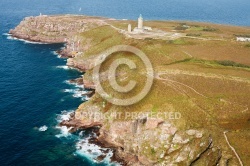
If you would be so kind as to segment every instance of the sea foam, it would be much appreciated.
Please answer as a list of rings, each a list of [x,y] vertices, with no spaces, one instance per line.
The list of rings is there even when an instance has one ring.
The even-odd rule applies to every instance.
[[[61,58],[61,55],[56,52],[57,51],[52,51],[52,54],[57,56],[57,58]]]
[[[65,126],[56,126],[57,129],[60,129],[60,134],[54,135],[58,138],[65,137],[73,136],[72,135],[69,131],[73,128],[72,127],[68,128]]]
[[[41,131],[45,131],[49,128],[45,125],[43,126],[42,126],[37,130]]]
[[[77,141],[75,145],[76,149],[74,153],[74,155],[81,157],[87,158],[95,163],[104,163],[108,165],[112,165],[114,166],[121,165],[115,162],[111,163],[111,157],[113,156],[113,152],[112,150],[108,148],[104,148],[91,142],[91,139],[95,139],[97,136],[95,132],[87,133],[87,131],[85,130],[81,131],[77,134],[73,134],[69,131],[73,128],[71,127],[69,128],[65,126],[56,126],[56,128],[60,130],[60,134],[54,135],[58,138],[60,138],[73,139]],[[56,119],[58,123],[62,122],[64,120],[69,120],[71,117],[71,113],[74,111],[72,110],[65,111],[67,110],[60,112],[62,113],[58,115]],[[102,161],[98,160],[98,157],[104,155],[106,155],[105,156]]]
[[[59,138],[64,137],[72,136],[72,135],[69,131],[73,128],[71,127],[69,128],[65,126],[55,126],[57,127],[55,128],[60,130],[60,134],[54,135]],[[71,110],[69,111],[62,111],[61,114],[57,115],[56,119],[58,123],[62,123],[60,122],[65,121],[70,120],[71,116],[71,112],[72,113],[74,112]]]
[[[97,163],[99,162],[104,163],[111,165],[120,165],[117,163],[111,163],[111,157],[113,156],[113,152],[111,149],[107,148],[102,148],[102,147],[92,143],[90,143],[90,139],[97,136],[93,132],[91,135],[85,138],[79,139],[79,140],[76,144],[76,149],[77,149],[75,153],[77,155],[85,157]],[[97,157],[102,155],[103,155],[107,156],[101,161],[98,161]],[[79,134],[79,138],[80,137],[84,134],[80,132]]]
[[[62,114],[58,114],[56,119],[59,123],[65,120],[69,120],[71,116],[71,115],[74,111],[73,110],[67,111],[65,110],[60,113]]]
[[[71,68],[65,65],[61,65],[63,66],[56,66],[56,68],[68,70],[71,69]]]
[[[3,35],[7,36],[7,39],[10,40],[16,40],[21,41],[25,43],[34,44],[48,44],[50,43],[36,42],[23,39],[21,39],[11,36],[11,34],[8,34],[4,33]]]
[[[1,35],[6,36],[10,36],[10,34],[8,33],[4,33]]]

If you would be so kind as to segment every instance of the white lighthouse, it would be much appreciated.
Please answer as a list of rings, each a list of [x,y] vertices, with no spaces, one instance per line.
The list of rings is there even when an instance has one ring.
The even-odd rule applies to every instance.
[[[143,19],[141,13],[138,19],[138,29],[143,29]]]

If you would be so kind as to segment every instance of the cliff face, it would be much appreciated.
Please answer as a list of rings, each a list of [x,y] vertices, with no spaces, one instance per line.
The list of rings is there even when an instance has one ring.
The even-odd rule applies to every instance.
[[[118,146],[118,155],[126,161],[129,157],[128,165],[188,165],[192,164],[201,159],[206,160],[206,164],[204,163],[202,165],[216,165],[220,158],[220,150],[212,145],[212,139],[202,131],[196,130],[179,131],[175,126],[168,122],[164,121],[160,119],[138,119],[134,121],[113,122],[108,130],[106,127],[101,128],[100,133],[99,140],[104,141],[109,145],[112,145],[117,148]],[[201,155],[206,152],[208,155]]]
[[[238,161],[232,152],[228,147],[222,136],[222,130],[214,119],[219,118],[220,111],[224,110],[225,106],[230,107],[230,104],[226,103],[221,104],[217,100],[209,101],[205,98],[193,88],[177,81],[192,76],[179,73],[181,78],[170,73],[165,77],[159,77],[165,73],[162,70],[157,76],[156,84],[153,88],[153,95],[137,106],[125,107],[119,107],[109,103],[96,94],[91,98],[91,100],[80,105],[73,115],[71,120],[62,122],[61,125],[74,127],[74,130],[96,127],[100,127],[98,140],[106,146],[115,148],[117,157],[123,159],[127,165],[208,165],[228,165],[229,161],[233,165],[237,165]],[[155,44],[150,41],[139,41],[126,38],[115,30],[109,27],[111,21],[106,19],[81,16],[67,16],[42,16],[25,18],[15,29],[9,32],[15,37],[33,41],[51,43],[60,43],[64,42],[67,44],[65,48],[58,52],[65,57],[71,57],[67,59],[67,65],[79,69],[85,73],[81,82],[85,85],[85,88],[95,89],[97,85],[93,84],[91,72],[98,59],[97,54],[104,49],[115,44],[131,44],[140,47],[146,51],[154,50],[152,54],[158,51],[162,48],[162,40]],[[153,110],[155,113],[180,111],[183,117],[177,121],[162,117],[149,117],[142,113]],[[126,118],[126,112],[131,111],[144,115],[136,118]],[[164,55],[159,61],[155,56],[149,57],[156,64],[166,64],[162,62],[166,56]],[[213,87],[211,79],[203,85]],[[225,113],[221,119],[227,121],[231,121]],[[103,77],[103,83],[109,77],[104,72]],[[165,60],[172,63],[173,58],[167,57]],[[199,80],[202,74],[194,78]],[[209,112],[212,110],[216,110],[216,114]],[[174,57],[178,59],[179,51]],[[146,48],[147,44],[151,48]],[[96,30],[100,27],[101,31]],[[170,80],[173,76],[174,80]],[[220,85],[224,85],[223,81]],[[161,98],[165,99],[163,102]]]
[[[98,140],[108,147],[116,148],[117,156],[125,161],[127,165],[194,165],[198,164],[205,165],[216,165],[228,159],[220,160],[222,156],[222,152],[213,142],[213,138],[208,133],[210,132],[205,129],[194,129],[182,130],[177,127],[170,121],[161,119],[144,117],[136,119],[117,120],[117,116],[124,116],[114,110],[105,112],[103,110],[106,106],[98,104],[88,103],[84,103],[76,110],[74,119],[71,120],[71,123],[82,122],[79,126],[74,126],[77,128],[84,126],[92,127],[97,126],[101,126]]]

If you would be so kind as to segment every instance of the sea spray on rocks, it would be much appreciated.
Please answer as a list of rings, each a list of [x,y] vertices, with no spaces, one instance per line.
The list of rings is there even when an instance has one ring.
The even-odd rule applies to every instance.
[[[118,163],[113,161],[112,158],[114,154],[112,149],[102,147],[100,143],[98,142],[97,137],[97,132],[98,128],[76,131],[72,127],[62,126],[56,126],[56,128],[60,130],[60,134],[54,135],[58,138],[61,138],[72,139],[76,141],[75,146],[76,150],[74,154],[75,155],[86,158],[93,162],[94,163],[102,163],[116,166],[121,164]],[[69,111],[63,110],[60,115],[59,113],[56,119],[58,123],[60,123],[64,121],[68,121],[73,118],[74,111],[72,110],[67,110]],[[74,133],[71,132],[74,131]]]

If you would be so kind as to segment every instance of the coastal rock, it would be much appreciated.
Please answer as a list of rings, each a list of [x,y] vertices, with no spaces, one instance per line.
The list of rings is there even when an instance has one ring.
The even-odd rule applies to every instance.
[[[204,130],[191,129],[185,130],[178,130],[176,126],[169,121],[153,118],[142,118],[134,120],[121,120],[117,121],[115,120],[107,121],[105,114],[101,110],[101,105],[85,103],[81,105],[75,113],[74,120],[63,122],[61,124],[79,129],[84,129],[98,126],[100,127],[97,139],[104,147],[115,148],[116,150],[116,157],[126,162],[126,165],[149,165],[147,166],[156,165],[189,165],[193,163],[198,163],[202,165],[216,165],[221,157],[221,150],[213,145],[213,141],[208,131]],[[207,159],[206,155],[210,155],[210,159]]]
[[[81,129],[86,129],[94,127],[98,127],[102,126],[102,123],[98,122],[90,121],[84,121],[83,123],[83,121],[72,119],[74,120],[67,121],[63,121],[59,124],[62,126],[73,127],[75,131],[76,130]]]
[[[80,60],[82,61],[77,61],[73,58],[68,58],[67,61],[66,65],[70,67],[73,67],[79,69],[84,72],[86,72],[88,70],[93,68],[94,66],[94,62],[91,60],[86,61]]]
[[[119,148],[120,149],[118,155],[126,161],[128,161],[128,155],[134,160],[127,165],[159,165],[157,164],[161,159],[165,158],[164,163],[166,165],[177,165],[181,164],[188,165],[200,158],[205,151],[209,151],[209,155],[211,152],[211,163],[215,164],[220,156],[217,155],[220,151],[217,147],[215,151],[209,150],[213,147],[212,144],[212,140],[208,135],[204,135],[198,138],[195,135],[191,136],[185,133],[187,131],[177,131],[167,135],[163,133],[169,133],[169,128],[174,127],[171,123],[163,121],[159,119],[148,119],[148,124],[154,123],[152,124],[166,123],[169,127],[168,129],[165,127],[157,125],[151,128],[148,128],[147,125],[137,124],[136,133],[135,130],[134,121],[126,121],[112,122],[108,129],[105,124],[100,130],[100,134],[98,139],[107,146]],[[196,146],[202,143],[203,147]],[[197,132],[204,133],[204,131],[195,131]]]
[[[103,159],[107,156],[105,155],[101,155],[96,158],[97,162],[99,162],[103,161]]]
[[[78,78],[69,80],[70,83],[79,85],[83,85],[83,78],[82,77]]]
[[[94,83],[93,82],[86,79],[83,79],[83,84],[85,88],[90,89],[95,89],[96,87]]]
[[[164,121],[160,119],[147,119],[146,125],[146,129],[150,130],[151,129],[157,128],[159,124],[163,123]]]

